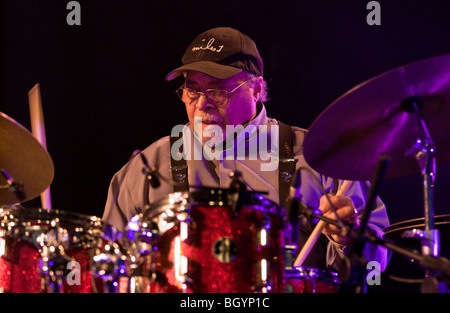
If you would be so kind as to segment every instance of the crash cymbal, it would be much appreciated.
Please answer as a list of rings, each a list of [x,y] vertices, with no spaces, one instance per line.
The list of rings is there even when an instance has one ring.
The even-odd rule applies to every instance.
[[[46,150],[30,132],[16,121],[0,111],[0,170],[6,171],[7,174],[0,175],[0,205],[6,205],[24,202],[33,199],[49,187],[54,177],[54,167],[52,159]],[[14,191],[13,188],[8,188],[8,182],[4,175],[9,175],[19,189]]]
[[[380,156],[386,154],[391,158],[385,178],[392,178],[420,172],[420,168],[413,156],[405,156],[406,152],[422,134],[416,114],[405,112],[401,104],[413,97],[419,97],[423,103],[420,113],[435,145],[436,151],[436,164],[450,161],[450,55],[444,55],[412,63],[384,73],[366,81],[348,91],[328,106],[313,122],[305,138],[303,150],[305,158],[309,165],[320,173],[335,178],[350,180],[369,180],[374,173]]]

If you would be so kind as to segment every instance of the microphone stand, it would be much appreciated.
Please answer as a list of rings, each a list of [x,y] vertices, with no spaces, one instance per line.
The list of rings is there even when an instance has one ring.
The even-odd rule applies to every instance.
[[[130,274],[129,276],[127,290],[131,293],[140,293],[145,292],[147,285],[147,279],[152,279],[155,274],[152,267],[146,268],[145,267],[146,256],[141,253],[140,249],[136,249],[135,235],[127,234],[129,248],[127,253],[131,255]],[[157,172],[154,168],[150,166],[146,158],[140,150],[139,152],[143,165],[142,172],[144,175],[143,201],[144,205],[143,212],[149,210],[151,205],[149,200],[150,186],[155,189],[159,187],[161,183],[157,176]],[[150,258],[153,259],[153,248],[150,252]]]
[[[424,269],[432,270],[435,274],[435,277],[426,277],[424,282],[422,285],[422,292],[428,292],[435,293],[439,292],[448,293],[450,286],[450,260],[444,257],[422,254],[415,250],[411,250],[400,247],[372,235],[368,235],[365,239],[378,245],[385,247],[411,260],[417,261]],[[446,283],[447,287],[442,286],[440,282]]]
[[[156,170],[150,166],[147,160],[141,151],[139,154],[144,165],[142,172],[145,176],[144,187],[143,197],[144,205],[144,212],[150,208],[149,196],[150,186],[155,189],[159,187],[160,186],[160,182],[157,176]]]
[[[366,292],[365,270],[367,261],[363,255],[363,251],[365,244],[363,237],[371,213],[376,206],[375,203],[378,192],[383,178],[386,172],[389,161],[389,158],[385,155],[380,156],[371,186],[366,204],[360,224],[360,226],[351,230],[349,234],[349,240],[339,272],[339,277],[342,282],[339,292],[344,293],[352,293],[357,291],[362,292]]]
[[[242,173],[238,171],[233,171],[229,173],[229,177],[233,179],[232,180],[229,187],[230,191],[231,205],[233,213],[236,215],[239,213],[241,209],[243,204],[244,196],[247,190],[247,186],[245,184],[242,179]]]
[[[302,216],[308,218],[312,223],[317,224],[320,219],[339,228],[344,228],[345,229],[347,225],[343,224],[337,220],[331,219],[322,215],[322,213],[319,209],[315,209],[305,205],[301,200],[297,199],[290,199],[291,203],[287,205],[292,207],[292,216],[288,219],[291,224],[295,224],[299,222],[298,218]]]

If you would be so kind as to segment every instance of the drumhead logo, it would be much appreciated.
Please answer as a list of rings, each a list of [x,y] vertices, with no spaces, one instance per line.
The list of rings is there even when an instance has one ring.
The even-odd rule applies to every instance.
[[[216,124],[210,124],[203,129],[201,116],[194,118],[194,124],[193,131],[189,125],[177,125],[172,128],[171,137],[175,137],[180,138],[173,142],[171,149],[171,155],[174,160],[178,161],[182,159],[189,160],[217,160],[221,161],[226,160],[258,160],[260,163],[260,171],[274,171],[278,169],[279,151],[279,145],[278,141],[279,131],[279,125],[261,125],[257,127],[253,125],[241,126],[226,125],[224,128]]]
[[[236,244],[233,240],[228,237],[220,237],[220,238],[216,240],[213,244],[212,250],[214,257],[218,260],[223,263],[228,263],[234,261],[237,257],[238,253]]]

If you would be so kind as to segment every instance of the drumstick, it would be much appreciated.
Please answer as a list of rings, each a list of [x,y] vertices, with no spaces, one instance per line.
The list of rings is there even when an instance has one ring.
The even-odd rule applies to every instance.
[[[310,235],[308,239],[297,257],[294,263],[294,267],[299,266],[301,266],[319,237],[322,231],[326,224],[326,222],[322,220],[320,220],[317,224],[313,231]],[[336,195],[341,196],[345,194],[348,189],[350,185],[351,181],[345,180],[337,192]]]
[[[46,142],[45,127],[43,114],[41,97],[40,90],[40,85],[36,84],[28,93],[31,123],[32,132],[34,136],[45,149],[47,150]],[[41,204],[43,208],[47,209],[51,209],[50,186],[45,191],[41,193]]]

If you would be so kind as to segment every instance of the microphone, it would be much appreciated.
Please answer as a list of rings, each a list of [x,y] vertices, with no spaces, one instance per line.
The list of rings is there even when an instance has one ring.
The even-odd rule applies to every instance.
[[[295,244],[297,242],[299,234],[299,210],[301,195],[301,177],[300,172],[298,169],[294,174],[294,179],[290,187],[289,192],[289,198],[286,204],[286,212],[287,220],[291,227],[291,242]]]
[[[146,176],[146,179],[149,181],[152,188],[158,188],[160,185],[160,180],[158,179],[156,170],[154,168],[150,167],[148,162],[146,158],[141,151],[139,154],[144,165],[143,172]]]
[[[26,197],[24,190],[23,184],[19,182],[16,182],[9,174],[6,170],[2,169],[0,169],[1,172],[5,179],[7,184],[5,187],[10,191],[14,192],[16,196],[19,201],[23,201]]]
[[[148,162],[146,158],[140,150],[139,154],[144,165],[144,167],[142,171],[145,175],[144,188],[143,195],[144,211],[148,210],[150,208],[149,195],[149,187],[156,188],[160,187],[160,182],[156,174],[156,170],[155,169],[150,167]]]
[[[286,213],[288,221],[292,227],[291,239],[293,243],[296,243],[299,236],[299,216],[302,215],[310,219],[312,223],[317,224],[320,219],[324,219],[328,221],[334,222],[322,216],[322,213],[319,209],[311,208],[301,201],[301,171],[297,170],[295,174],[293,182],[290,187],[289,194],[289,198],[286,205]]]
[[[238,214],[242,208],[243,200],[244,193],[246,192],[247,188],[245,184],[242,180],[242,176],[241,172],[237,171],[233,171],[229,173],[229,177],[233,178],[232,179],[229,189],[230,191],[231,204],[232,210],[234,214]]]

